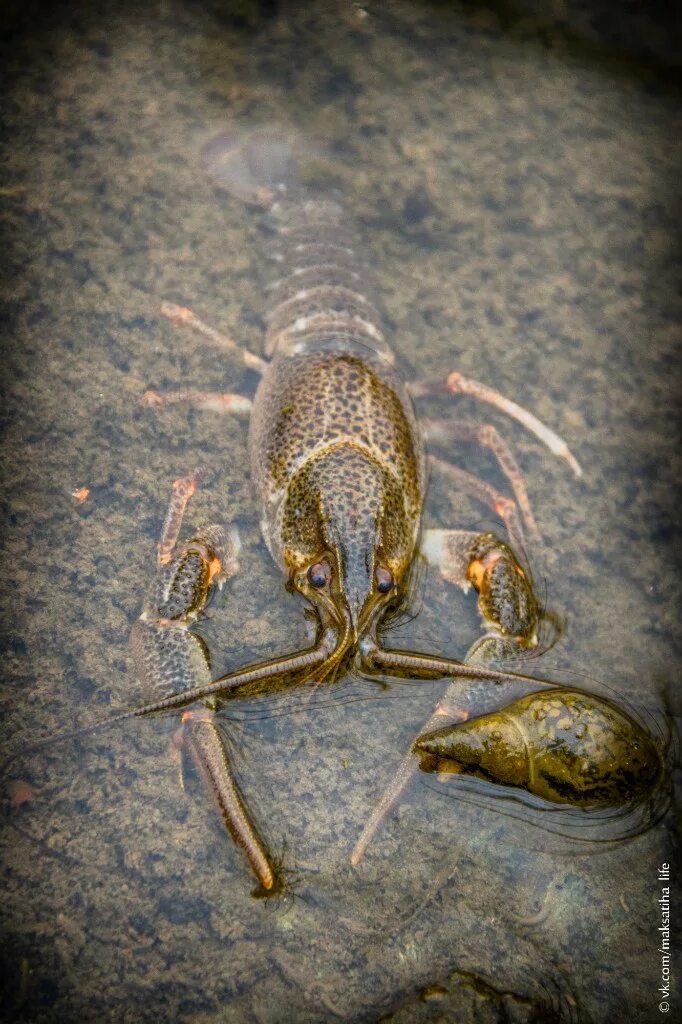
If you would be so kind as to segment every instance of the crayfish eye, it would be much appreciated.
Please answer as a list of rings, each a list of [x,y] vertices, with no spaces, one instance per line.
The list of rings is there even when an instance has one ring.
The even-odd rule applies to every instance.
[[[394,586],[394,578],[392,573],[384,568],[380,567],[377,568],[375,573],[377,590],[382,594],[388,593]]]
[[[331,566],[326,562],[322,562],[311,565],[307,572],[308,581],[312,587],[319,589],[323,588],[329,581],[331,577]]]

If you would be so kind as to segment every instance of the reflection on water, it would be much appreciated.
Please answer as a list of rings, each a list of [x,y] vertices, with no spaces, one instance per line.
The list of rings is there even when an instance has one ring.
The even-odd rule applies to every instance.
[[[146,699],[132,672],[126,637],[143,601],[171,481],[201,462],[214,474],[190,511],[198,522],[238,520],[244,545],[241,568],[200,628],[213,649],[215,672],[306,644],[307,624],[261,544],[248,478],[243,425],[171,407],[154,417],[135,412],[147,386],[253,391],[255,377],[205,339],[178,332],[157,315],[161,299],[187,305],[261,352],[270,232],[264,215],[228,197],[202,173],[201,147],[231,123],[293,125],[333,147],[343,165],[348,204],[361,226],[405,373],[434,376],[457,369],[520,400],[568,438],[586,472],[580,483],[518,428],[490,414],[518,450],[546,547],[529,555],[547,602],[566,622],[558,646],[526,667],[570,684],[593,686],[658,722],[677,710],[671,686],[680,662],[673,547],[678,532],[672,486],[680,462],[671,429],[675,404],[675,97],[667,86],[665,36],[639,16],[635,40],[606,10],[592,20],[531,5],[519,9],[406,4],[228,5],[203,10],[171,1],[143,13],[105,6],[96,16],[71,6],[23,25],[20,12],[10,16],[7,173],[0,192],[10,273],[4,292],[5,356],[3,625],[7,751],[56,729],[94,721]],[[351,677],[331,689],[232,704],[224,717],[241,785],[286,866],[295,898],[268,904],[251,899],[244,863],[222,832],[200,785],[182,788],[171,742],[178,718],[154,718],[29,757],[14,769],[3,830],[5,1017],[29,1020],[439,1020],[605,1020],[654,1018],[657,866],[672,859],[671,815],[627,843],[595,842],[491,793],[483,782],[423,775],[408,790],[356,870],[349,853],[403,753],[444,692],[444,684],[398,682],[388,689]],[[460,657],[479,634],[474,604],[429,572],[420,591],[417,616],[396,624],[390,641]],[[496,527],[481,509],[432,480],[426,524]],[[464,447],[466,466],[501,485],[492,462]],[[462,686],[461,703],[493,706],[501,698]]]

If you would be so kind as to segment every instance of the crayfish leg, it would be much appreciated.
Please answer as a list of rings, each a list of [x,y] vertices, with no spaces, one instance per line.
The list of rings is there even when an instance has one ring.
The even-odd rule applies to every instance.
[[[185,508],[202,477],[199,470],[175,482],[159,545],[158,568],[142,613],[131,630],[131,647],[138,675],[159,699],[208,685],[212,682],[209,652],[202,638],[191,631],[192,625],[204,610],[213,588],[231,577],[238,569],[239,540],[236,530],[215,525],[207,527],[186,543],[178,544]],[[183,712],[182,733],[176,742],[186,746],[217,803],[223,820],[235,843],[243,849],[254,873],[263,889],[272,891],[276,879],[272,858],[259,834],[233,776],[230,759],[212,707]]]
[[[494,456],[502,472],[510,484],[525,524],[535,544],[540,545],[541,539],[528,495],[524,477],[511,447],[492,424],[480,424],[466,421],[438,419],[421,419],[421,424],[425,440],[435,445],[450,448],[459,441],[469,442],[487,448]]]
[[[565,460],[577,478],[582,477],[582,469],[563,439],[528,410],[504,396],[498,391],[485,384],[465,377],[460,372],[451,372],[445,382],[438,380],[427,380],[413,383],[409,389],[413,397],[428,397],[444,393],[468,395],[480,401],[494,406],[519,423],[532,433],[556,456]]]
[[[428,459],[429,464],[444,474],[455,487],[487,506],[493,513],[502,519],[513,547],[520,551],[525,551],[525,538],[516,502],[476,476],[458,467],[443,459],[430,455]]]
[[[443,578],[467,592],[472,586],[479,595],[478,606],[486,633],[471,648],[465,660],[466,664],[485,664],[536,646],[539,611],[530,580],[511,548],[494,534],[460,530],[431,529],[424,532],[421,550],[429,562],[438,568]],[[417,753],[412,745],[403,758],[393,778],[375,806],[352,852],[351,863],[357,865],[385,819],[417,772],[419,764]],[[459,685],[455,684],[447,690],[443,700],[420,731],[420,736],[435,730],[457,705]],[[460,720],[465,720],[468,714],[458,709],[456,713]]]
[[[243,348],[230,337],[212,327],[199,318],[191,309],[165,301],[161,303],[160,313],[175,325],[186,327],[207,338],[220,348],[234,353],[240,356],[247,367],[261,374],[267,367],[267,361]]]

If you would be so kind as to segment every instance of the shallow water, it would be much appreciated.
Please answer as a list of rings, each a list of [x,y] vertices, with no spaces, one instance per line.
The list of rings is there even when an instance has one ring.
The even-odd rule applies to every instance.
[[[127,638],[147,585],[171,481],[202,462],[214,473],[190,508],[190,522],[238,520],[244,545],[241,568],[201,629],[213,647],[215,673],[304,644],[306,624],[259,539],[241,422],[172,408],[154,416],[136,411],[146,386],[252,391],[256,381],[230,357],[160,318],[161,299],[184,304],[261,352],[270,237],[264,215],[235,201],[205,177],[199,154],[207,141],[230,125],[286,124],[335,148],[348,207],[360,225],[404,372],[422,376],[459,370],[522,402],[567,438],[586,471],[580,482],[517,426],[460,398],[460,415],[494,420],[518,450],[546,547],[529,553],[549,605],[565,620],[565,633],[530,671],[577,684],[599,685],[664,722],[663,709],[679,714],[679,575],[676,571],[678,449],[675,436],[678,302],[676,95],[669,82],[665,32],[644,20],[633,26],[548,10],[410,4],[206,7],[164,1],[142,15],[113,4],[90,16],[77,7],[28,20],[16,10],[8,21],[5,172],[0,193],[5,231],[3,461],[3,653],[6,753],[59,728],[91,722],[146,700],[132,672]],[[356,871],[348,863],[351,848],[407,746],[446,688],[444,683],[399,683],[387,691],[351,678],[313,697],[280,697],[230,708],[230,731],[243,790],[290,869],[296,898],[265,904],[250,897],[250,876],[198,785],[183,792],[169,743],[178,719],[157,718],[27,757],[10,774],[31,783],[37,795],[6,810],[2,830],[4,1019],[39,1021],[391,1021],[614,1020],[658,1020],[658,865],[673,858],[673,814],[628,843],[589,843],[579,837],[601,833],[580,818],[568,838],[503,812],[519,805],[468,802],[462,782],[417,778]],[[462,656],[479,631],[473,603],[428,575],[419,616],[395,631],[396,643]],[[426,525],[495,526],[489,514],[433,479]],[[502,486],[491,461],[465,449],[466,466]]]

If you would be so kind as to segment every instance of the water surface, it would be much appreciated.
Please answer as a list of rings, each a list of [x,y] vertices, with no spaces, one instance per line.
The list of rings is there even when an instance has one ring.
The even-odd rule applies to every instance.
[[[171,482],[201,461],[214,473],[191,507],[190,522],[238,520],[244,544],[241,570],[201,628],[213,647],[215,673],[306,643],[306,622],[261,543],[248,476],[244,423],[175,408],[154,416],[136,411],[144,389],[189,386],[252,393],[256,379],[207,341],[179,331],[158,315],[162,299],[182,303],[260,353],[271,240],[265,217],[219,190],[202,171],[201,148],[228,125],[284,124],[324,141],[337,153],[346,202],[360,226],[405,374],[442,376],[455,368],[524,403],[566,438],[586,471],[580,482],[516,425],[461,398],[452,414],[494,421],[518,450],[546,547],[530,554],[548,604],[566,621],[562,639],[530,670],[568,682],[605,687],[661,722],[674,701],[682,654],[676,612],[679,605],[676,412],[678,124],[664,29],[643,19],[629,28],[604,7],[600,21],[567,7],[494,8],[435,4],[199,5],[169,1],[137,11],[119,4],[8,18],[3,211],[6,252],[4,299],[3,598],[5,748],[144,702],[126,641],[148,583]],[[364,822],[406,749],[444,690],[443,683],[402,683],[387,690],[351,678],[328,691],[234,706],[227,722],[244,791],[290,870],[296,898],[265,904],[250,897],[251,880],[200,786],[183,788],[169,742],[178,720],[159,717],[23,759],[11,773],[34,787],[36,796],[6,809],[2,836],[5,1020],[214,1022],[601,1020],[658,1020],[657,866],[673,857],[672,814],[627,844],[584,842],[600,831],[581,821],[568,839],[496,808],[466,801],[457,781],[416,780],[356,871],[348,858]],[[420,615],[397,629],[395,642],[461,657],[479,631],[474,604],[430,574],[424,581]],[[496,527],[491,514],[432,480],[426,525]],[[466,448],[460,463],[503,487],[491,460]]]

